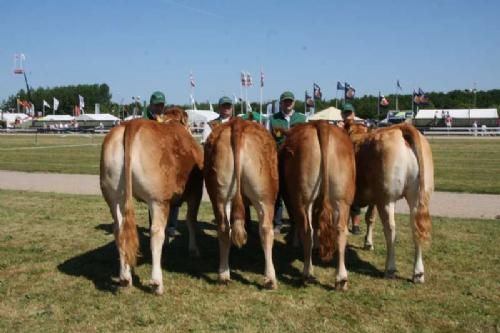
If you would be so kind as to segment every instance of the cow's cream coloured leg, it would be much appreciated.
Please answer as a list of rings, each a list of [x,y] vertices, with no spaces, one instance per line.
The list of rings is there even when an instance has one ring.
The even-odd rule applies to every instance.
[[[117,203],[113,212],[112,213],[114,219],[114,223],[113,227],[115,239],[119,254],[120,266],[120,276],[119,274],[120,285],[125,286],[130,286],[132,283],[131,269],[125,259],[125,255],[119,245],[118,238],[119,233],[122,227],[123,217],[121,209],[124,206],[121,206]]]
[[[164,203],[159,203],[153,202],[150,207],[152,223],[150,232],[151,238],[150,244],[152,255],[152,269],[151,284],[155,293],[159,295],[163,294],[164,290],[161,267],[161,257],[165,236],[166,217],[169,215],[169,208],[170,204],[168,202]]]
[[[300,206],[297,209],[297,215],[296,228],[298,228],[303,235],[304,255],[304,259],[303,278],[305,282],[313,282],[314,278],[313,276],[314,272],[312,261],[313,239],[313,234],[312,215],[313,205],[311,202],[307,208],[307,216]]]
[[[229,256],[231,243],[231,234],[230,236],[231,229],[230,224],[228,218],[230,215],[230,207],[231,203],[229,200],[225,208],[221,203],[217,208],[214,212],[215,212],[216,221],[218,228],[219,254],[219,282],[225,284],[230,281]],[[226,217],[226,213],[228,214]]]
[[[259,230],[261,242],[263,248],[265,259],[265,277],[264,286],[269,289],[277,289],[277,284],[274,266],[272,256],[272,251],[274,239],[273,222],[274,206],[275,205],[271,203],[258,208],[257,210],[259,217]]]
[[[364,249],[367,250],[373,251],[374,250],[373,239],[373,231],[374,225],[376,218],[376,210],[374,205],[369,205],[367,211],[365,215],[365,220],[367,227],[367,229],[365,237]]]
[[[333,214],[337,216],[336,221],[334,221],[334,227],[337,228],[337,251],[338,255],[337,274],[335,284],[336,289],[341,290],[346,290],[347,288],[348,274],[345,265],[345,251],[347,240],[347,235],[348,231],[347,227],[349,215],[350,206],[344,202],[340,202],[335,205],[332,205],[333,207],[338,206],[338,214]]]
[[[419,241],[416,235],[416,230],[417,206],[418,202],[417,193],[414,195],[407,195],[407,201],[409,205],[410,209],[410,224],[412,228],[412,232],[413,236],[415,250],[414,259],[414,270],[413,279],[414,283],[424,283],[425,279],[424,272],[424,267],[422,253],[422,246]]]
[[[391,202],[385,205],[379,205],[377,206],[381,220],[383,224],[387,250],[385,269],[385,278],[394,278],[396,273],[395,254],[395,241],[396,233],[394,212],[395,210],[395,202]]]

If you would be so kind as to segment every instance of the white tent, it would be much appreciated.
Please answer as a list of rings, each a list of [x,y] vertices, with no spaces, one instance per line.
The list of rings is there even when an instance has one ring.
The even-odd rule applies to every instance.
[[[415,119],[428,119],[441,118],[448,113],[454,119],[498,119],[497,109],[491,108],[493,109],[430,109],[420,110],[415,117]]]
[[[332,106],[320,111],[309,117],[309,120],[321,120],[338,121],[342,121],[341,110],[338,109]],[[357,120],[362,120],[361,118],[357,117],[354,118]]]
[[[2,115],[2,121],[3,119],[6,123],[7,128],[8,127],[12,127],[17,119],[18,119],[22,122],[28,119],[30,117],[29,116],[23,113],[11,113],[3,112]]]
[[[219,114],[213,111],[207,110],[186,110],[188,117],[190,123],[195,122],[208,122],[213,120],[219,117]]]
[[[111,114],[101,114],[103,113],[97,114],[92,114],[86,113],[81,115],[76,118],[77,121],[117,121],[120,119],[115,116]]]
[[[60,121],[71,121],[75,119],[73,116],[67,115],[46,115],[45,117],[37,119],[40,121],[55,121],[53,122]]]

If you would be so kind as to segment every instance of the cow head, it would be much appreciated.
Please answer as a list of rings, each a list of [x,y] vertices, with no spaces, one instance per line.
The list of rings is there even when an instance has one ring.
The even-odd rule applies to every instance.
[[[188,121],[188,113],[181,108],[176,106],[172,106],[174,107],[165,108],[163,113],[157,117],[158,122],[165,123],[169,122],[170,121],[177,121],[179,122],[191,133]]]
[[[347,119],[344,124],[344,128],[350,136],[359,135],[365,134],[369,132],[369,128],[363,123],[355,122],[355,120],[351,119]]]

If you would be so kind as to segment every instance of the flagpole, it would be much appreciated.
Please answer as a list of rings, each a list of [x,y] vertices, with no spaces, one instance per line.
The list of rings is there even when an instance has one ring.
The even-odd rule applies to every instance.
[[[381,96],[381,92],[379,91],[377,103],[377,121],[380,121],[380,110]]]
[[[337,110],[338,108],[338,88],[337,86],[336,93],[336,99],[335,97],[336,105]]]
[[[42,117],[44,117],[45,113],[45,103],[43,103],[42,110]]]
[[[261,74],[260,81],[260,100],[259,117],[259,124],[263,125],[262,124],[262,112],[263,94],[263,83],[262,74],[263,76],[262,67],[261,69],[260,76]]]

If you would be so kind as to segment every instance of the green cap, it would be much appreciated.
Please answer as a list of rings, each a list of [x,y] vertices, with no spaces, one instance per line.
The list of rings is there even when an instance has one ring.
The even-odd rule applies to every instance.
[[[228,104],[233,105],[233,100],[230,98],[226,96],[224,96],[219,99],[218,105]]]
[[[294,101],[295,99],[294,95],[293,93],[289,91],[286,91],[282,93],[280,97],[280,102],[286,100],[290,100]]]
[[[354,112],[355,110],[352,104],[348,103],[346,103],[342,105],[342,111],[345,112]]]
[[[165,104],[166,100],[165,101],[165,96],[162,92],[158,91],[155,91],[151,96],[150,100],[150,104],[152,105],[157,104],[161,104],[161,103]]]

